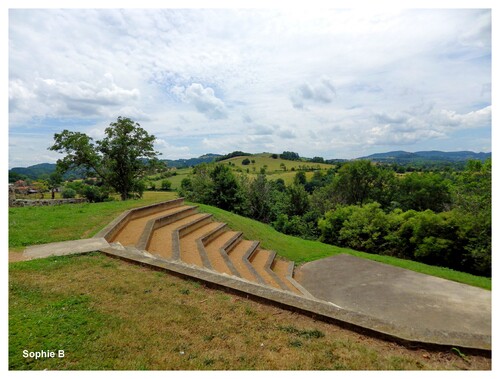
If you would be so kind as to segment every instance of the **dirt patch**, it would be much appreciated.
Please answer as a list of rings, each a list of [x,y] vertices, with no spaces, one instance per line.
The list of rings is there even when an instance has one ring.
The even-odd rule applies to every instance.
[[[12,262],[16,262],[28,260],[23,256],[23,252],[21,251],[15,251],[9,250],[9,263]]]

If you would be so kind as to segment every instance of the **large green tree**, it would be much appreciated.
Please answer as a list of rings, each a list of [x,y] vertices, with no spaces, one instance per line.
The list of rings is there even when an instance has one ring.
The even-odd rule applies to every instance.
[[[49,149],[66,155],[57,161],[58,168],[62,173],[73,168],[84,168],[92,175],[96,175],[107,185],[120,194],[122,200],[126,200],[135,194],[141,196],[144,189],[142,178],[154,167],[160,165],[157,157],[160,153],[154,150],[155,135],[150,135],[137,123],[128,118],[118,117],[117,121],[110,123],[109,127],[105,129],[105,138],[95,141],[84,133],[65,130],[54,135],[54,144]]]

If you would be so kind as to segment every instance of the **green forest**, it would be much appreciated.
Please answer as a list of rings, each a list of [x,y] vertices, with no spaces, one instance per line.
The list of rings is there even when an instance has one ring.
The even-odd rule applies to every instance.
[[[286,185],[282,178],[270,179],[263,167],[257,175],[234,172],[225,162],[198,165],[193,170],[192,174],[181,182],[180,194],[189,200],[214,206],[270,224],[277,230],[284,233],[375,254],[394,256],[482,276],[491,276],[491,158],[483,162],[476,160],[468,161],[464,169],[437,168],[433,171],[419,172],[406,171],[395,165],[381,165],[363,159],[338,164],[327,170],[316,170],[309,179],[304,171],[297,171],[291,184]]]

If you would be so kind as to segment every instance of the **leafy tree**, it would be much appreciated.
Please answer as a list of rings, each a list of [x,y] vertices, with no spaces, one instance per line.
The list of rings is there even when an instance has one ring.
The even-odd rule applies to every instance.
[[[338,172],[338,179],[336,182],[336,191],[341,197],[344,204],[357,204],[361,205],[370,201],[377,201],[384,206],[388,205],[390,202],[389,198],[392,196],[392,188],[394,177],[394,172],[377,167],[368,160],[359,160],[342,165]]]
[[[298,153],[289,151],[284,151],[281,155],[280,153],[280,158],[283,159],[287,160],[296,161],[300,160],[300,157]]]
[[[416,172],[406,175],[398,181],[396,200],[403,210],[413,209],[418,211],[422,211],[429,209],[438,212],[444,211],[451,201],[451,197],[447,183],[440,174],[434,173],[419,173]]]
[[[25,175],[20,174],[14,171],[9,170],[9,183],[14,183],[19,180],[26,180],[28,177]]]
[[[295,185],[288,186],[286,191],[287,199],[287,212],[288,216],[301,216],[305,214],[309,209],[309,197],[303,186],[293,184]]]
[[[304,171],[298,171],[295,175],[294,180],[294,184],[303,186],[306,184],[307,180],[306,175]]]
[[[343,223],[338,236],[339,240],[343,245],[354,249],[377,254],[386,253],[386,238],[390,233],[392,227],[397,227],[398,225],[392,226],[389,217],[381,208],[379,203],[368,203],[362,206],[351,206],[350,215]]]
[[[165,179],[161,181],[161,190],[166,191],[170,191],[171,189],[172,184],[169,180]]]
[[[212,165],[204,164],[200,164],[194,168],[191,177],[182,181],[180,194],[188,199],[188,200],[216,206],[225,210],[239,212],[242,207],[245,200],[238,182],[232,171],[228,166],[221,164]]]
[[[44,198],[44,193],[48,191],[49,190],[49,186],[48,181],[44,180],[40,180],[32,183],[32,187],[40,194],[42,199]]]
[[[49,187],[51,190],[51,198],[53,199],[55,198],[55,194],[56,188],[60,186],[63,180],[62,175],[60,172],[56,171],[51,174],[50,175],[48,181]]]
[[[211,195],[211,200],[210,204],[214,205],[225,210],[232,211],[239,209],[243,201],[239,185],[232,171],[226,166],[218,164],[214,166],[213,170],[211,171],[209,175],[213,183]]]
[[[95,141],[90,137],[83,133],[65,130],[54,135],[55,143],[48,149],[66,154],[64,158],[58,160],[57,165],[61,173],[73,168],[83,168],[93,175],[97,176],[107,185],[120,194],[122,200],[129,199],[134,192],[141,197],[144,189],[143,178],[153,168],[161,165],[156,156],[161,154],[154,150],[155,137],[151,135],[137,123],[128,118],[118,117],[117,121],[112,123],[105,130],[105,137],[101,140]]]
[[[247,215],[252,218],[266,223],[270,221],[272,217],[272,211],[271,211],[273,200],[273,193],[272,195],[273,188],[271,183],[267,179],[265,174],[259,174],[255,179],[248,184],[246,193],[247,203],[246,210]]]
[[[318,163],[324,163],[325,161],[323,157],[316,157],[318,156],[314,157],[311,160],[311,162]]]

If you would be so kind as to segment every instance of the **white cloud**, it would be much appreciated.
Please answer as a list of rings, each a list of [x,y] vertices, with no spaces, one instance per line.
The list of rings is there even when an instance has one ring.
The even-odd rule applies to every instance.
[[[336,93],[335,87],[333,85],[330,80],[324,78],[320,81],[312,85],[308,83],[304,83],[295,88],[290,97],[294,108],[300,109],[304,108],[304,105],[311,102],[322,103],[326,104],[331,103]]]
[[[227,110],[223,101],[219,98],[215,96],[214,90],[210,87],[204,88],[202,84],[198,83],[193,83],[186,88],[180,86],[176,86],[172,89],[172,93],[179,97],[184,102],[194,105],[198,112],[205,114],[209,119],[222,119],[227,118]]]
[[[349,157],[373,146],[423,149],[435,140],[434,147],[447,140],[447,149],[466,148],[466,132],[491,129],[491,11],[479,9],[384,10],[364,9],[289,9],[145,9],[114,10],[110,9],[11,9],[9,14],[9,128],[12,137],[36,130],[51,136],[55,130],[64,128],[66,121],[71,125],[85,124],[85,130],[99,129],[120,115],[133,118],[151,133],[169,142],[168,151],[181,155],[235,150],[258,151],[262,149],[293,150],[307,156]],[[24,153],[18,142],[10,151],[12,160],[22,161]],[[46,146],[40,146],[35,154],[46,155]],[[475,139],[469,139],[470,150],[476,147]]]
[[[159,159],[173,159],[188,158],[192,157],[189,147],[185,146],[175,146],[169,143],[161,138],[157,138],[155,142],[155,148],[162,154]]]
[[[391,115],[387,114],[376,114],[374,117],[375,121],[380,124],[369,129],[367,135],[367,140],[368,144],[377,145],[389,145],[393,144],[408,145],[431,139],[444,138],[459,130],[483,128],[488,127],[491,123],[491,105],[481,109],[463,114],[459,114],[455,111],[443,110],[437,110],[432,107],[420,107],[414,108],[408,111]]]

